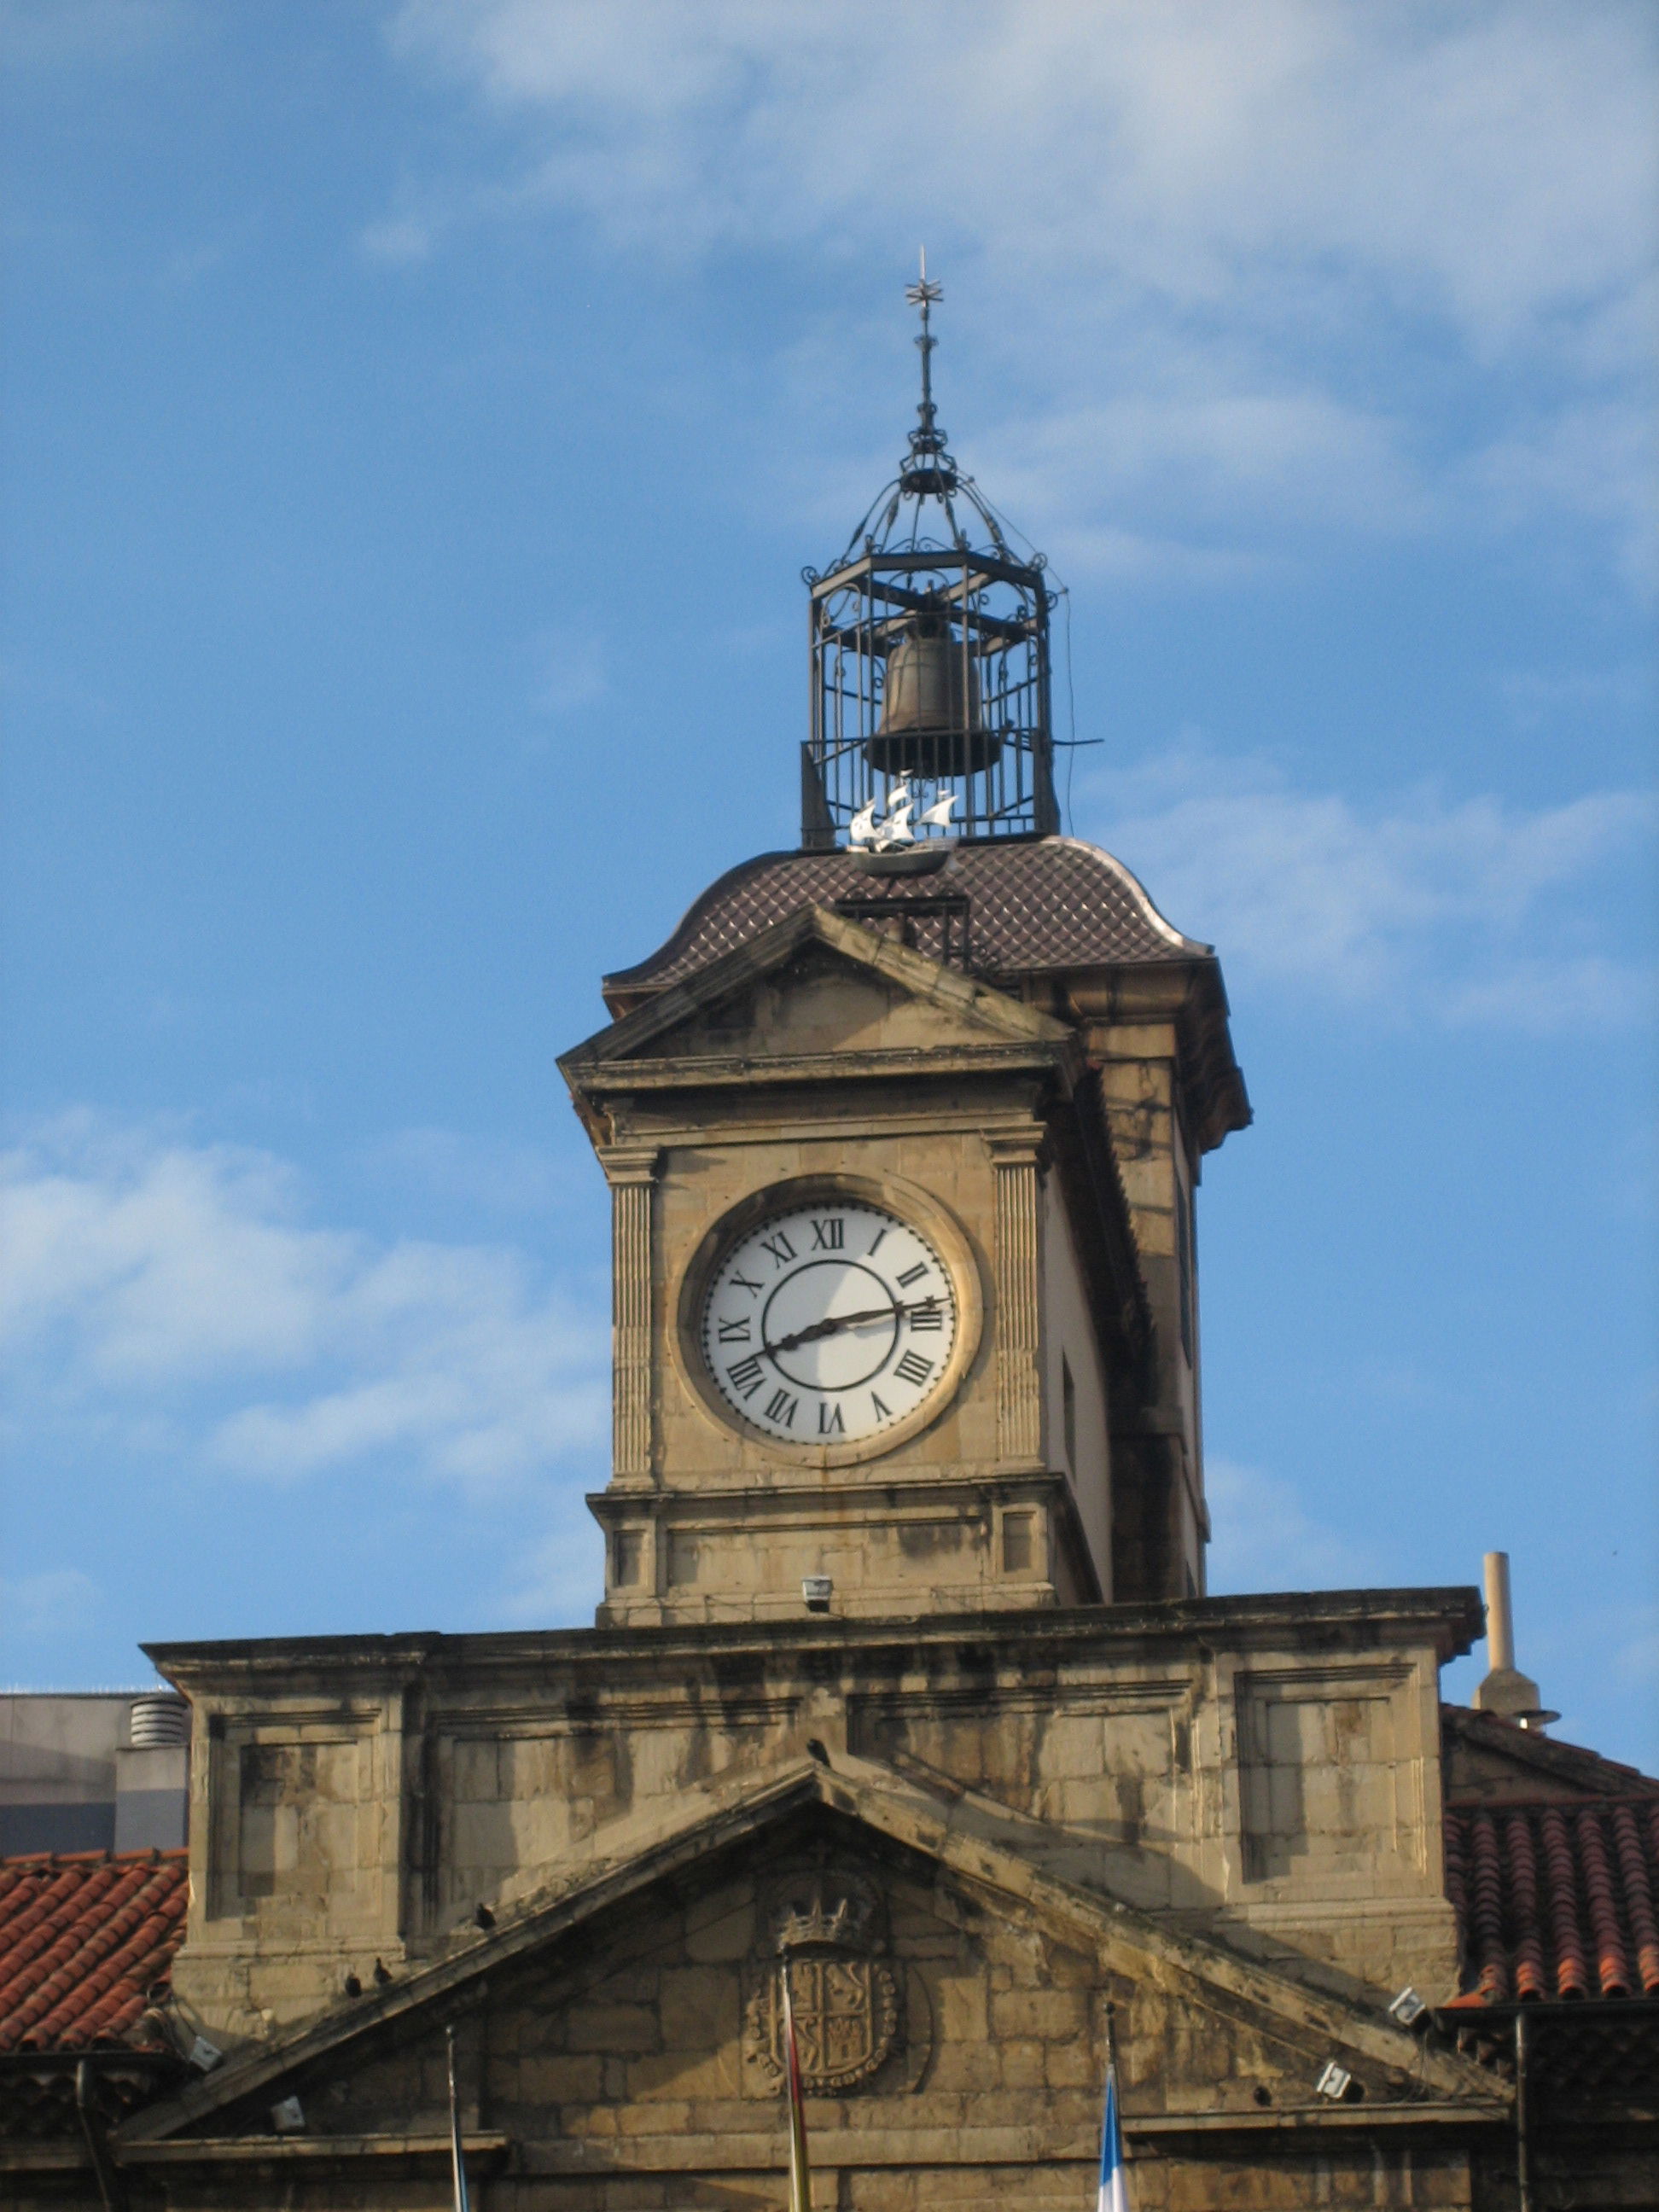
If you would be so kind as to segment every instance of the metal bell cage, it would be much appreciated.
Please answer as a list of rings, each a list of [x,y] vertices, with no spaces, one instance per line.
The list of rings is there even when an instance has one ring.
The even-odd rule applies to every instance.
[[[808,570],[812,683],[811,738],[803,748],[803,847],[812,850],[835,848],[860,811],[908,783],[920,806],[953,791],[952,835],[967,839],[1051,835],[1059,826],[1052,769],[1048,617],[1054,600],[1039,566],[1016,560],[1004,542],[994,551],[971,550],[961,536],[947,549],[919,538],[914,528],[897,546],[864,534],[862,550],[823,576]],[[999,540],[1001,533],[966,479],[948,468],[909,469],[883,495],[884,538],[910,500],[963,492]],[[923,475],[939,479],[937,488],[914,481]]]

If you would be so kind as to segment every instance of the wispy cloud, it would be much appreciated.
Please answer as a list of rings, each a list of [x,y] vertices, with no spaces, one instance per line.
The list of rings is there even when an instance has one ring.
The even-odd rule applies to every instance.
[[[902,9],[854,0],[831,12],[722,0],[690,10],[669,0],[405,0],[391,20],[393,50],[408,63],[469,89],[501,134],[498,176],[453,181],[447,221],[571,210],[623,251],[672,256],[777,246],[893,261],[925,234],[953,273],[952,312],[985,375],[1020,386],[1020,432],[976,442],[974,459],[988,475],[1006,458],[1039,495],[1029,513],[1073,562],[1170,569],[1168,537],[1223,552],[1274,522],[1401,530],[1445,520],[1504,528],[1553,511],[1609,533],[1629,574],[1645,569],[1656,149],[1651,23],[1639,10],[1590,0],[1568,11],[1518,1],[1468,10],[1356,9],[1334,0],[1107,0],[1085,9],[1060,0],[917,0]]]
[[[1314,988],[1332,1000],[1391,1001],[1395,1012],[1544,1031],[1642,1018],[1650,1002],[1651,978],[1620,949],[1597,943],[1571,897],[1645,850],[1659,817],[1659,802],[1643,791],[1602,791],[1532,811],[1487,797],[1454,800],[1430,787],[1367,807],[1343,795],[1298,789],[1267,761],[1223,761],[1195,746],[1181,748],[1125,775],[1092,779],[1078,792],[1078,821],[1156,886],[1160,904],[1182,929],[1218,943],[1231,971],[1264,987]]]
[[[357,240],[364,254],[372,260],[395,266],[408,266],[421,264],[429,258],[434,243],[431,225],[418,216],[388,216],[362,226]]]
[[[532,639],[532,652],[534,672],[530,703],[537,713],[554,718],[593,704],[606,696],[610,688],[605,665],[604,636],[596,621],[591,618],[544,628]]]
[[[0,1580],[0,1632],[9,1639],[51,1638],[71,1635],[85,1627],[93,1618],[100,1594],[97,1583],[78,1569],[55,1569]]]
[[[276,1481],[388,1471],[476,1491],[520,1482],[602,1441],[606,1410],[605,1316],[574,1309],[514,1249],[404,1240],[389,1243],[310,1223],[298,1173],[270,1155],[80,1115],[32,1131],[0,1161],[0,1234],[7,1260],[0,1291],[0,1334],[12,1375],[14,1449],[35,1428],[112,1432],[139,1450],[163,1447],[201,1465]]]
[[[1376,1579],[1376,1560],[1308,1515],[1294,1486],[1283,1479],[1212,1455],[1206,1462],[1206,1486],[1213,1527],[1208,1560],[1208,1587],[1217,1594],[1357,1587]]]

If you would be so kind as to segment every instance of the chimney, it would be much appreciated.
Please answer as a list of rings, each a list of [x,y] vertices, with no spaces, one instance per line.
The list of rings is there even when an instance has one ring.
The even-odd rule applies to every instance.
[[[1541,1707],[1538,1685],[1515,1668],[1509,1554],[1492,1551],[1483,1556],[1489,1670],[1477,1687],[1472,1698],[1475,1708],[1539,1734],[1561,1716]]]

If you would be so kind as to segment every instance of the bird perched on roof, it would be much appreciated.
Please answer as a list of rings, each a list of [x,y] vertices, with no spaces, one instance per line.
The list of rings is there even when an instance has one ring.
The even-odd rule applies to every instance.
[[[362,1994],[362,1984],[359,1977],[354,1972],[347,1972],[343,1984],[344,1995],[349,1998],[356,1998]]]
[[[495,1916],[486,1904],[479,1902],[476,1907],[473,1917],[476,1925],[481,1929],[487,1931],[495,1926]]]
[[[820,1740],[815,1738],[806,1740],[805,1748],[810,1757],[823,1766],[829,1767],[830,1764],[830,1755],[825,1746]]]
[[[392,1975],[378,1956],[374,1966],[374,1979],[378,1985],[383,1986],[392,1982]]]

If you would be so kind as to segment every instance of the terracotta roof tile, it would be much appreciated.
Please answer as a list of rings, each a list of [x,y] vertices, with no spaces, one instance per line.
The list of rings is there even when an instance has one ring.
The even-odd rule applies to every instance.
[[[1659,1996],[1659,1799],[1633,1797],[1578,1802],[1549,1802],[1453,1809],[1447,1819],[1447,1883],[1460,1928],[1462,1950],[1462,2005],[1563,1999]]]
[[[987,841],[963,845],[942,872],[908,878],[872,878],[848,851],[761,854],[728,872],[698,897],[667,942],[641,963],[605,978],[606,995],[638,994],[671,986],[811,902],[831,906],[844,899],[937,900],[941,893],[967,897],[971,965],[987,975],[1206,956],[1212,948],[1183,937],[1164,920],[1136,878],[1111,855],[1079,840],[1054,836],[1035,841]]]
[[[0,2051],[66,2050],[129,2042],[154,1985],[168,1980],[173,1959],[183,1939],[188,1890],[187,1853],[179,1851],[117,1854],[96,1852],[0,1859]]]

